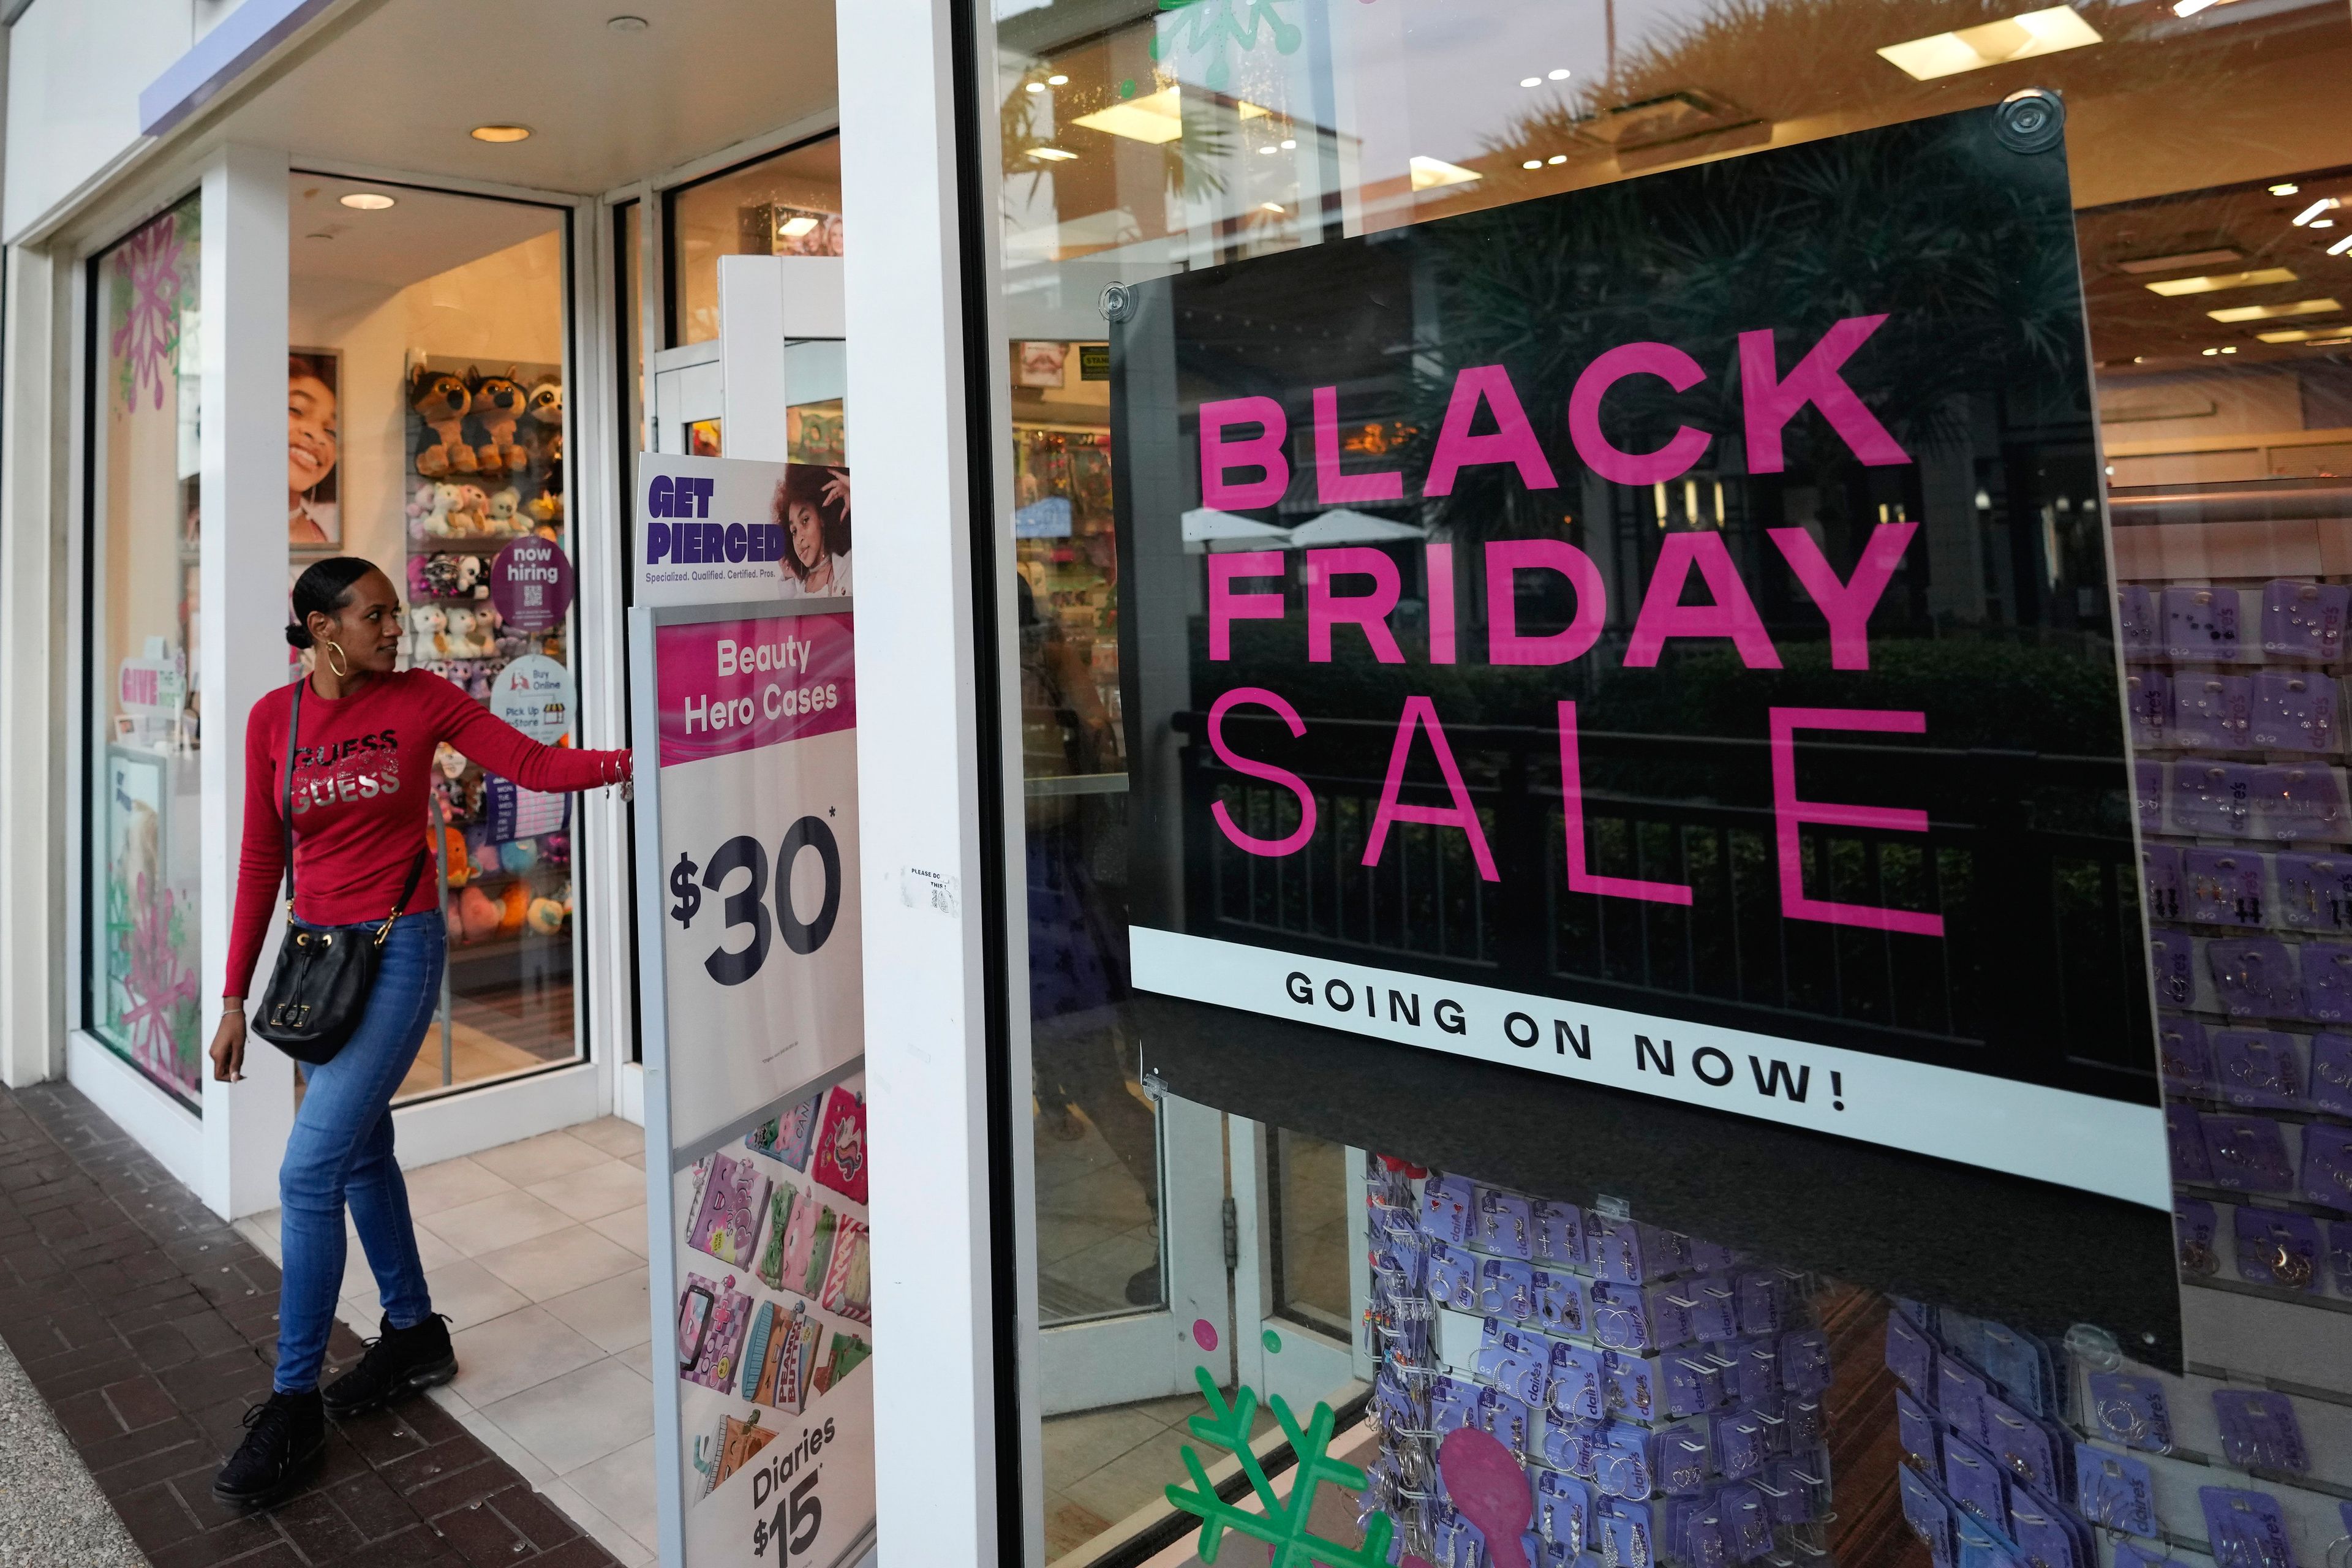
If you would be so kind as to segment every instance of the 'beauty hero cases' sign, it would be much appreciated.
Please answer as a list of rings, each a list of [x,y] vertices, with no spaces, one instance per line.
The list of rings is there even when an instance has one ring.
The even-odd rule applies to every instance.
[[[2064,1187],[2144,1210],[2168,1208],[2084,322],[2063,148],[2024,145],[1987,109],[1506,205],[1140,284],[1113,337],[1126,711],[1134,765],[1132,963],[1138,989],[1461,1055]]]

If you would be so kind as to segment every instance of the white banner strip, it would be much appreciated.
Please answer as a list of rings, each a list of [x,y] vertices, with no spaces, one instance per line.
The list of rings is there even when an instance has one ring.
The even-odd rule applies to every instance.
[[[1516,993],[1136,926],[1129,932],[1134,985],[1141,989],[1490,1061],[1865,1142],[2077,1189],[2168,1211],[2172,1196],[2163,1116],[2159,1108],[1750,1032]]]

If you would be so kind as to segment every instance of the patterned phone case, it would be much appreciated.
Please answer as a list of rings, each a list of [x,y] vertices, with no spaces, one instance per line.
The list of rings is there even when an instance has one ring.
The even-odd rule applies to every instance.
[[[818,1300],[827,1310],[862,1323],[871,1322],[869,1234],[866,1223],[845,1216],[839,1224],[833,1254]]]
[[[821,1131],[815,1147],[813,1178],[860,1205],[867,1202],[867,1179],[865,1132],[866,1110],[864,1100],[847,1089],[836,1087],[828,1092]]]
[[[747,1293],[737,1290],[732,1274],[717,1285],[699,1274],[688,1273],[681,1302],[681,1329],[685,1328],[689,1299],[700,1292],[712,1303],[701,1329],[692,1364],[679,1373],[684,1379],[723,1393],[730,1391],[742,1342],[751,1322],[751,1302]],[[681,1360],[688,1347],[682,1335]]]

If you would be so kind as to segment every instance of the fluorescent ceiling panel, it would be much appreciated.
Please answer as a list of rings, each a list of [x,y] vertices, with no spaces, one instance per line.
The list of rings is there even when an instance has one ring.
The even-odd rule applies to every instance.
[[[2159,296],[2172,297],[2208,293],[2249,287],[2294,282],[2299,276],[2288,268],[2272,268],[2225,274],[2213,274],[2148,283],[2144,286]]]
[[[2338,312],[2343,308],[2333,297],[2267,305],[2243,306],[2207,311],[2210,318],[2221,322],[2238,322]]]
[[[1180,90],[1172,86],[1148,96],[1117,103],[1075,119],[1074,123],[1099,132],[1156,145],[1179,140],[1182,133]]]
[[[2225,265],[2244,259],[2244,253],[2239,248],[2231,247],[2168,254],[2135,258],[2113,263],[2116,270],[2134,275]]]
[[[1930,80],[1982,68],[2102,43],[2102,36],[2070,7],[2063,5],[2022,14],[2015,17],[1881,47],[1876,52],[1916,80]]]
[[[1409,161],[1412,187],[1415,191],[1476,181],[1482,177],[1477,172],[1432,157],[1414,154]]]

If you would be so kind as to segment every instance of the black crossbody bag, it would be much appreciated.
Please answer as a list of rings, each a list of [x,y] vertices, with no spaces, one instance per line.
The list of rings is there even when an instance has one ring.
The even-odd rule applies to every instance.
[[[309,683],[307,676],[296,687],[289,722],[280,814],[284,837],[286,931],[253,1030],[297,1060],[315,1066],[331,1060],[356,1030],[367,1007],[384,940],[420,883],[430,858],[430,848],[420,848],[398,899],[383,921],[314,930],[295,923],[294,847],[291,825],[291,790],[302,690]]]

